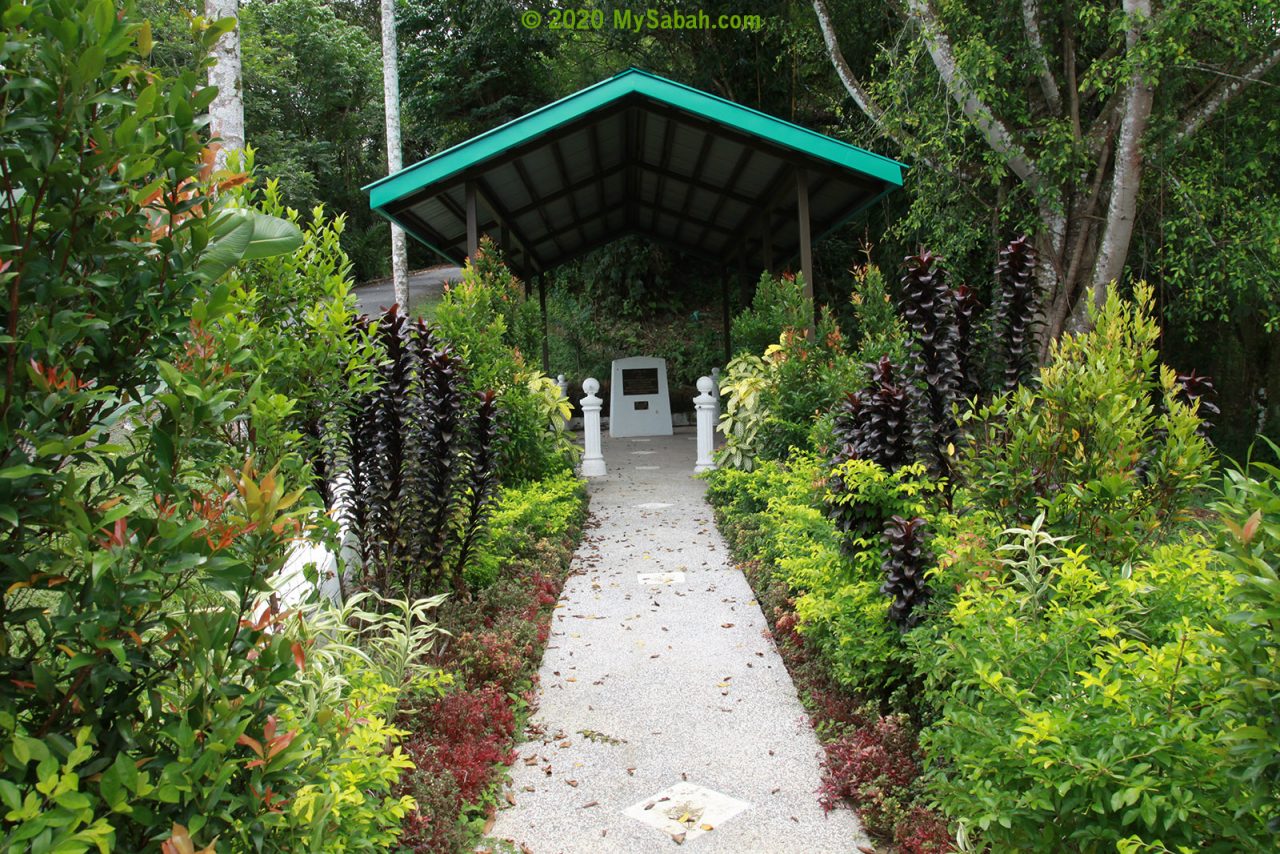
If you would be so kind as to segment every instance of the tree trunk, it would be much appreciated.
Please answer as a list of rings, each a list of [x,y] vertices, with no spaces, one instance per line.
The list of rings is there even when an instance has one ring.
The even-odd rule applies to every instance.
[[[211,20],[236,19],[236,26],[215,43],[212,53],[215,62],[208,70],[208,84],[217,88],[218,93],[209,107],[211,136],[222,141],[215,153],[214,171],[226,168],[228,151],[243,151],[245,143],[243,97],[241,83],[241,53],[238,17],[238,0],[205,0],[205,17]]]
[[[381,25],[388,174],[393,174],[402,168],[400,105],[398,78],[398,56],[395,14],[395,0],[381,0]],[[393,283],[395,298],[402,310],[407,310],[409,306],[406,241],[404,232],[397,224],[391,223]]]
[[[1154,90],[1137,61],[1137,48],[1142,29],[1151,18],[1150,0],[1124,0],[1123,6],[1126,14],[1126,51],[1135,64],[1126,92],[1116,151],[1110,198],[1100,244],[1092,271],[1090,286],[1092,303],[1098,307],[1105,301],[1108,289],[1123,273],[1133,232],[1144,161],[1142,141],[1152,109]],[[1083,329],[1087,324],[1087,300],[1081,299],[1077,307],[1072,326]]]

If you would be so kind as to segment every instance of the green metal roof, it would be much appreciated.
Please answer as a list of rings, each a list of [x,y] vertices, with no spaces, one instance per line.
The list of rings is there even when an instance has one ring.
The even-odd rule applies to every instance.
[[[765,239],[778,259],[797,253],[800,235],[795,213],[796,175],[802,171],[807,181],[813,234],[823,234],[902,184],[903,164],[799,126],[638,69],[628,70],[419,162],[367,186],[373,208],[446,258],[457,261],[466,256],[465,187],[475,187],[479,233],[509,235],[504,251],[514,266],[525,274],[545,270],[630,232],[712,259],[763,258]]]

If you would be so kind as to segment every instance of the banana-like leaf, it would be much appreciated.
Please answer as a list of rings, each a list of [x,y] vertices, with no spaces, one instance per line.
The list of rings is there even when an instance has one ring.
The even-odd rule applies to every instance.
[[[254,211],[241,209],[227,209],[218,214],[211,230],[210,239],[197,267],[197,273],[208,283],[216,281],[239,262],[275,256],[293,251],[302,245],[303,239],[300,231],[296,225],[286,220]]]

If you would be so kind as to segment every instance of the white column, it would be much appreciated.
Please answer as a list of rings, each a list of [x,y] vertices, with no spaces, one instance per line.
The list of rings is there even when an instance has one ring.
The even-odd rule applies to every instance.
[[[714,367],[711,372],[711,377],[714,387],[712,393],[715,399],[715,403],[713,427],[719,424],[721,413],[721,408],[720,379],[721,373],[719,367]]]
[[[710,376],[702,376],[696,384],[701,393],[693,400],[696,412],[697,430],[697,458],[694,470],[695,474],[716,468],[712,455],[714,444],[714,436],[716,399],[712,394],[714,384]]]
[[[607,475],[606,464],[601,452],[601,436],[600,413],[603,402],[596,394],[600,387],[596,378],[587,378],[583,383],[583,390],[586,395],[580,402],[583,413],[584,442],[585,450],[581,465],[581,476],[586,477],[603,477]]]
[[[556,380],[558,386],[559,386],[561,397],[564,399],[568,399],[568,383],[564,375],[565,374],[558,374]],[[567,427],[572,415],[565,417],[565,426]]]

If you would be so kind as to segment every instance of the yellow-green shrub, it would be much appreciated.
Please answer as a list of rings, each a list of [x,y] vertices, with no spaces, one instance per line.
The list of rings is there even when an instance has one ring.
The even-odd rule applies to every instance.
[[[1225,608],[1226,577],[1213,564],[1208,544],[1192,534],[1156,549],[1139,563],[1114,566],[1091,557],[1085,548],[1040,539],[1033,562],[1026,530],[1010,536],[1020,540],[1003,570],[970,577],[943,621],[913,635],[914,649],[940,717],[921,738],[929,758],[932,790],[942,808],[970,838],[999,850],[1105,851],[1125,838],[1203,850],[1249,850],[1248,829],[1234,815],[1246,803],[1243,791],[1228,774],[1227,755],[1219,740],[1225,695],[1212,653],[1213,621]]]
[[[1155,346],[1160,332],[1152,316],[1152,289],[1140,282],[1131,302],[1110,291],[1106,304],[1094,313],[1095,328],[1086,333],[1066,336],[1054,344],[1048,364],[1041,369],[1038,382],[1021,386],[971,416],[965,426],[972,445],[961,457],[959,468],[969,492],[959,501],[984,507],[999,515],[1005,525],[1025,524],[1044,511],[1049,531],[1087,538],[1095,554],[1122,560],[1165,535],[1177,521],[1188,519],[1185,510],[1196,490],[1205,484],[1212,452],[1197,431],[1200,422],[1194,410],[1178,399],[1174,372],[1159,363]]]

